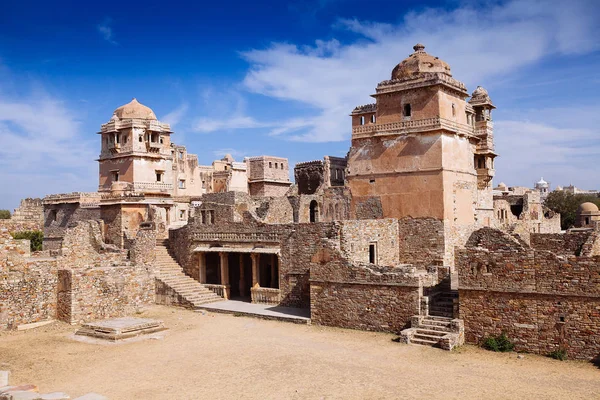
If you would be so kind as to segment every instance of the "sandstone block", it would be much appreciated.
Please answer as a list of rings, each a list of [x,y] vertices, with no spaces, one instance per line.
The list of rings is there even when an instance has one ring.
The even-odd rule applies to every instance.
[[[9,382],[10,371],[0,371],[0,387],[7,386],[8,386]]]

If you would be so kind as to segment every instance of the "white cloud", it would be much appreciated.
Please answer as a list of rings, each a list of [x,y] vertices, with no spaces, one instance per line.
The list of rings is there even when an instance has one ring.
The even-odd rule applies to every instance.
[[[97,25],[97,29],[100,34],[104,40],[114,45],[115,45],[119,44],[115,41],[112,25],[112,19],[110,18],[105,18],[102,23],[101,23]]]
[[[463,81],[471,88],[511,74],[548,56],[557,55],[583,54],[597,49],[600,45],[596,38],[600,36],[600,26],[594,22],[599,10],[595,1],[572,2],[516,0],[499,5],[466,4],[454,10],[432,9],[409,13],[396,25],[354,20],[340,20],[335,27],[357,34],[358,39],[345,45],[334,39],[327,41],[317,40],[313,46],[298,46],[288,43],[274,43],[268,49],[244,51],[243,56],[251,65],[243,83],[247,90],[283,101],[297,102],[315,109],[314,116],[286,121],[253,122],[254,125],[273,126],[272,132],[292,139],[318,142],[346,140],[350,134],[348,114],[354,106],[373,101],[368,96],[380,80],[388,79],[393,66],[410,54],[413,45],[418,42],[425,43],[429,52],[447,61],[451,66],[455,77]],[[203,120],[208,127],[209,121]]]
[[[91,161],[97,156],[96,142],[91,138],[87,138],[80,133],[80,124],[74,113],[69,110],[64,103],[41,90],[37,90],[24,96],[9,95],[0,92],[0,168],[0,179],[1,184],[0,208],[14,208],[22,197],[37,197],[52,193],[80,190],[94,190],[97,186],[97,165]]]
[[[171,128],[177,126],[182,119],[187,113],[189,106],[187,103],[182,103],[181,105],[161,118],[161,121],[170,124]]]
[[[215,157],[223,157],[228,154],[232,156],[235,160],[240,161],[242,161],[244,157],[248,156],[248,152],[234,149],[232,148],[224,148],[213,151],[213,153]]]

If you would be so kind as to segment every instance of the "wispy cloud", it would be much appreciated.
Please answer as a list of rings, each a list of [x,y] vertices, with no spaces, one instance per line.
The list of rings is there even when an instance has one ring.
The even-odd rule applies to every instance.
[[[276,121],[256,121],[249,117],[237,115],[228,128],[243,129],[250,127],[273,127],[272,133],[296,140],[321,142],[346,140],[349,134],[347,114],[356,105],[373,101],[368,96],[378,81],[387,79],[393,66],[407,56],[416,42],[424,42],[430,52],[448,61],[452,67],[454,75],[471,87],[508,75],[547,56],[558,54],[582,54],[598,49],[600,43],[594,39],[600,35],[600,28],[594,21],[598,11],[597,3],[586,1],[568,4],[559,1],[541,2],[517,0],[486,7],[472,7],[468,4],[455,10],[433,9],[410,13],[397,25],[357,20],[340,20],[334,27],[358,35],[356,42],[344,44],[335,39],[326,41],[318,40],[311,46],[299,46],[288,43],[273,43],[269,48],[245,51],[242,55],[251,65],[242,84],[249,91],[286,102],[296,102],[310,107],[316,111],[310,117]],[[227,122],[210,123],[209,119],[202,119],[203,124],[212,130],[222,128]]]
[[[181,120],[185,117],[188,111],[189,107],[188,103],[183,103],[160,119],[163,121],[170,124],[172,129],[179,124]]]
[[[10,94],[0,91],[0,168],[0,178],[3,204],[16,205],[21,198],[59,192],[94,190],[97,184],[97,167],[92,161],[97,155],[97,143],[81,133],[80,123],[75,113],[70,110],[64,102],[48,93],[38,85],[36,89],[26,93]],[[25,88],[29,82],[19,81]]]
[[[112,19],[107,17],[103,21],[103,22],[97,25],[97,29],[103,39],[111,44],[116,45],[118,44],[115,39],[113,30],[112,25]]]
[[[249,153],[247,151],[239,150],[231,148],[224,148],[213,151],[214,156],[217,157],[223,157],[228,154],[238,161],[242,161],[244,157],[248,156]]]

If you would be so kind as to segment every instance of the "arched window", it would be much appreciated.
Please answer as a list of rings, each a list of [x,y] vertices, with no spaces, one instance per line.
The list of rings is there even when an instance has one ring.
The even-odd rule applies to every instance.
[[[310,214],[309,218],[311,218],[309,220],[311,223],[318,222],[318,204],[316,200],[312,200],[309,207]]]

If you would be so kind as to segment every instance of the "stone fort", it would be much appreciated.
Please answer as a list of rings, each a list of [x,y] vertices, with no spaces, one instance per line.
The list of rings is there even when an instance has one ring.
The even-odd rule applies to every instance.
[[[171,141],[171,126],[159,121],[153,111],[135,100],[116,109],[98,133],[100,143],[98,192],[53,194],[21,206],[43,210],[44,251],[31,255],[24,244],[10,237],[7,226],[0,233],[0,328],[13,329],[21,324],[56,318],[71,323],[124,315],[152,302],[196,309],[207,303],[232,299],[253,303],[308,309],[313,324],[398,333],[403,342],[451,348],[466,343],[478,344],[484,337],[506,332],[519,350],[543,354],[562,349],[571,357],[590,360],[600,356],[600,247],[598,211],[587,205],[581,210],[582,228],[560,233],[560,217],[544,207],[539,192],[510,193],[492,191],[495,158],[493,114],[495,107],[487,90],[478,86],[471,94],[462,82],[453,77],[450,66],[417,43],[412,54],[392,68],[390,78],[375,87],[374,103],[358,106],[350,113],[351,144],[346,158],[329,156],[295,165],[292,182],[287,158],[262,155],[235,161],[229,154],[207,166],[199,165],[197,156]]]

